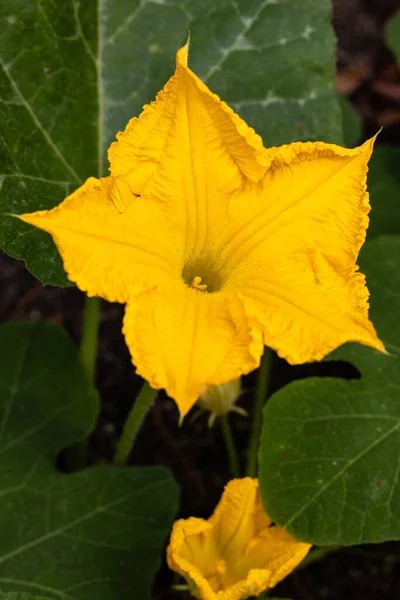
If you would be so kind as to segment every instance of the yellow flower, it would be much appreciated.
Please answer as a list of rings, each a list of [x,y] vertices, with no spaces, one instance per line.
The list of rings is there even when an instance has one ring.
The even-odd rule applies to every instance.
[[[177,403],[182,415],[186,414],[206,386],[223,384],[258,367],[265,343],[293,364],[320,359],[345,342],[354,341],[384,350],[368,317],[368,292],[363,275],[357,271],[356,261],[368,223],[369,200],[366,190],[367,163],[373,148],[373,139],[353,150],[323,143],[297,143],[265,149],[259,136],[187,68],[187,45],[178,51],[176,71],[153,103],[145,107],[140,117],[132,119],[109,150],[111,176],[98,180],[91,178],[55,209],[21,215],[23,220],[50,233],[59,249],[68,277],[90,296],[99,296],[114,302],[127,303],[123,331],[138,373],[155,388],[164,388]]]
[[[312,545],[298,541],[280,527],[272,525],[263,508],[259,492],[257,479],[245,478],[229,482],[215,511],[208,521],[194,517],[175,522],[167,552],[167,558],[169,567],[186,578],[193,595],[204,600],[239,600],[252,596],[257,596],[263,591],[274,586],[291,572],[299,564],[309,551]]]

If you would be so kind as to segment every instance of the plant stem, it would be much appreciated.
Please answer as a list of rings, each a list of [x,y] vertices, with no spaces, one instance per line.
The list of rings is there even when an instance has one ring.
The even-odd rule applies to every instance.
[[[95,369],[97,353],[97,348],[99,324],[100,308],[100,298],[94,297],[92,298],[86,297],[85,300],[82,335],[80,347],[80,353],[81,361],[86,371],[88,377],[91,382],[93,382],[95,374]]]
[[[232,432],[229,421],[227,415],[220,416],[221,427],[224,439],[228,457],[231,472],[234,477],[240,477],[240,470],[239,461],[233,438]]]
[[[100,298],[90,298],[85,295],[85,301],[83,318],[81,344],[80,345],[80,358],[90,383],[94,383],[98,336],[100,307]],[[68,448],[66,458],[68,471],[72,472],[84,468],[87,463],[87,454],[88,444],[87,439],[74,444]]]
[[[252,430],[249,443],[247,474],[250,477],[256,477],[257,473],[258,459],[258,451],[262,420],[262,412],[268,391],[270,367],[272,355],[272,352],[269,348],[265,347],[258,373],[258,379],[255,397]]]
[[[120,439],[118,443],[114,459],[114,464],[120,466],[126,465],[137,434],[150,407],[158,392],[159,391],[152,389],[146,381],[134,402],[131,410],[126,422]]]

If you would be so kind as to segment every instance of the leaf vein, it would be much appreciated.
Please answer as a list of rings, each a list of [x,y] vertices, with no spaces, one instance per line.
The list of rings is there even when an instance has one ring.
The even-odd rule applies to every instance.
[[[393,433],[400,429],[400,422],[398,422],[391,429],[384,433],[372,443],[367,446],[362,450],[352,459],[333,477],[315,493],[313,497],[300,508],[283,526],[286,528],[302,514],[307,508],[313,504],[318,497],[322,494],[340,477],[342,477],[345,472],[373,448],[377,446]]]
[[[57,157],[72,176],[77,183],[81,184],[81,179],[71,165],[67,161],[38,118],[30,105],[23,95],[16,82],[11,75],[10,71],[4,63],[0,56],[0,64],[14,92],[20,99],[22,104],[29,114],[37,128],[41,133],[52,150]]]

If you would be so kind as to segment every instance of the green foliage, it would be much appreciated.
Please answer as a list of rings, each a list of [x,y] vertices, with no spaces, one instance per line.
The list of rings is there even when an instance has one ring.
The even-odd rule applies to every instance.
[[[262,496],[268,513],[272,519],[303,540],[319,545],[341,544],[346,545],[400,539],[400,346],[400,322],[398,317],[400,310],[400,236],[386,236],[367,243],[362,250],[360,261],[362,271],[366,273],[371,295],[371,317],[390,354],[384,355],[359,345],[346,345],[330,356],[330,360],[347,360],[354,364],[361,373],[361,379],[348,381],[336,379],[308,379],[290,384],[273,396],[264,409],[264,421],[260,453],[260,480]]]
[[[150,598],[150,588],[161,559],[163,546],[176,510],[177,498],[176,487],[169,473],[161,468],[120,468],[105,466],[92,468],[66,475],[55,471],[56,454],[63,448],[86,437],[92,429],[98,412],[97,395],[88,383],[73,346],[62,329],[53,325],[13,323],[0,327],[0,588],[4,591],[39,593],[51,598],[80,599],[84,600]]]
[[[400,14],[398,11],[387,23],[385,29],[385,38],[389,47],[393,52],[398,62],[400,62]]]
[[[277,145],[293,141],[322,139],[337,143],[342,141],[340,110],[334,90],[335,70],[335,38],[330,24],[331,16],[331,3],[327,0],[316,2],[309,0],[300,3],[295,0],[289,0],[285,3],[241,0],[235,3],[217,3],[213,0],[209,0],[195,8],[193,0],[190,9],[194,15],[201,12],[191,27],[192,47],[191,66],[209,87],[234,108],[262,135],[266,146]],[[208,4],[208,10],[203,10],[203,4]]]
[[[369,240],[382,234],[393,233],[400,233],[400,173],[399,169],[400,161],[400,149],[396,147],[380,145],[379,135],[369,164],[368,185],[371,205],[370,222],[367,234]],[[353,147],[361,142],[362,134],[361,119],[347,98],[339,97],[342,113],[343,134],[346,147]]]
[[[370,214],[370,224],[368,232],[368,240],[379,235],[390,233],[400,233],[400,174],[399,170],[400,160],[400,151],[399,147],[382,146],[378,144],[375,149],[369,165],[368,186],[370,194],[372,210]],[[400,12],[387,22],[385,30],[386,42],[400,62]]]
[[[16,592],[8,592],[4,593],[0,591],[0,600],[49,600],[49,599],[42,596],[34,595],[26,593]]]
[[[334,90],[335,39],[330,25],[331,9],[329,0],[299,2],[290,0],[283,4],[261,0],[226,2],[188,0],[180,4],[172,0],[153,2],[114,0],[110,2],[43,1],[7,0],[1,3],[0,90],[2,109],[0,116],[0,149],[1,175],[0,212],[17,214],[54,207],[87,177],[105,175],[107,171],[106,150],[118,131],[124,128],[130,118],[140,113],[143,104],[152,100],[173,72],[175,53],[191,32],[190,64],[209,86],[230,104],[261,133],[267,146],[300,139],[318,139],[341,142],[340,112]],[[0,246],[11,256],[23,259],[31,271],[45,284],[68,285],[59,256],[49,236],[16,219],[4,216],[0,220]]]
[[[400,233],[400,150],[398,147],[382,146],[377,146],[374,151],[369,165],[368,182],[368,186],[372,210],[370,214],[370,223],[368,231],[368,240],[382,234],[395,233]]]

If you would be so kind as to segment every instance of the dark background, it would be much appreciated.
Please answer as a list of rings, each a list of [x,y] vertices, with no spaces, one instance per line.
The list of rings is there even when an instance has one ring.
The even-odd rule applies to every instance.
[[[378,143],[400,144],[400,70],[384,39],[384,24],[400,7],[400,0],[334,0],[334,25],[338,40],[338,62],[337,89],[340,94],[348,96],[363,120],[363,137],[375,134],[379,126],[384,126]],[[178,427],[178,413],[173,401],[160,394],[146,420],[130,462],[143,465],[163,464],[171,469],[182,489],[181,516],[209,516],[230,476],[218,423],[210,431],[207,427],[207,417],[203,415],[194,421],[195,410],[190,413],[182,427]],[[275,588],[273,596],[298,600],[400,600],[400,543],[388,543],[343,549],[328,555],[322,560],[296,572]],[[91,463],[111,458],[123,423],[141,382],[134,372],[121,331],[123,306],[103,302],[102,306],[99,351],[96,383],[101,395],[102,405],[97,427],[91,438],[89,451]],[[45,288],[26,271],[23,264],[0,254],[0,321],[23,319],[34,321],[44,319],[63,324],[75,341],[79,341],[84,296],[76,289]],[[294,368],[274,358],[270,391],[274,391],[292,379],[316,374],[323,375],[357,376],[357,372],[349,365],[326,364]],[[154,599],[186,600],[186,594],[170,591],[171,584],[179,580],[164,566],[154,586]],[[244,465],[250,420],[233,414],[231,420]],[[248,390],[239,403],[251,414],[251,392],[254,387],[254,375],[244,379],[244,387]],[[61,455],[59,463],[61,469],[64,461]]]

